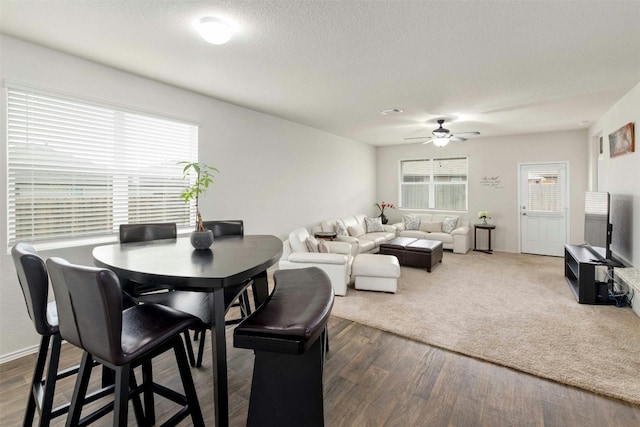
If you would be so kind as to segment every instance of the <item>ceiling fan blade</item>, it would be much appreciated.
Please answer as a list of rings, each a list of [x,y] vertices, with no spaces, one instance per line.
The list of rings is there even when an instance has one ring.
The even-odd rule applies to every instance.
[[[463,138],[457,135],[455,135],[450,138],[450,141],[462,142],[468,140],[465,138]]]
[[[404,138],[404,140],[408,140],[421,139],[431,139],[434,137],[430,136],[426,136],[424,137],[416,137]]]
[[[474,131],[472,132],[462,132],[456,133],[452,136],[463,137],[467,137],[476,135],[480,135],[480,132]]]

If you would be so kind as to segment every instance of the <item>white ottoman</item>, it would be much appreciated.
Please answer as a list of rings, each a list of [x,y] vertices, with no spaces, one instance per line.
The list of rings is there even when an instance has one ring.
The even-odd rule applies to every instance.
[[[397,258],[391,255],[369,254],[358,254],[353,262],[352,269],[352,274],[355,278],[355,288],[359,290],[364,290],[379,291],[395,293],[397,289],[397,280],[400,276],[400,266]]]

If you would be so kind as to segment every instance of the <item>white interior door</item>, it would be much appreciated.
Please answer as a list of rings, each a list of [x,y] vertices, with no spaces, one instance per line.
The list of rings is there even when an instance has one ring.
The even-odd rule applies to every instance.
[[[520,230],[521,252],[534,254],[558,256],[564,256],[564,246],[568,241],[568,203],[567,165],[564,161],[559,163],[525,164],[520,164],[519,187]]]

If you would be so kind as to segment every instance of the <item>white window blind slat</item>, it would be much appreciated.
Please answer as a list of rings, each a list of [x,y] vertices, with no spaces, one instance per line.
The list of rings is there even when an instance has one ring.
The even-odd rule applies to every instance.
[[[194,125],[47,95],[21,89],[8,88],[7,98],[9,246],[18,241],[43,241],[112,234],[122,223],[145,222],[176,222],[181,227],[195,224],[195,205],[185,205],[179,195],[187,184],[182,178],[182,161],[197,161],[198,127]]]

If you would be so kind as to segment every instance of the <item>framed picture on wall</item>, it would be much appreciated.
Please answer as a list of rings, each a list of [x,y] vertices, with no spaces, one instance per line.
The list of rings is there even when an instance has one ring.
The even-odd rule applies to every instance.
[[[610,157],[615,157],[624,154],[634,152],[635,148],[634,131],[634,123],[629,123],[609,135]]]

